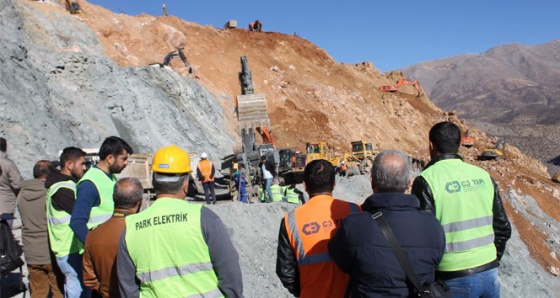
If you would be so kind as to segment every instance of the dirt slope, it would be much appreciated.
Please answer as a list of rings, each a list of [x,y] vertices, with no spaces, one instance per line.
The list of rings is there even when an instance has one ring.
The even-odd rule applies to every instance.
[[[225,129],[236,135],[236,121],[233,117],[233,97],[240,93],[238,78],[240,56],[247,55],[252,73],[255,92],[266,94],[274,134],[280,146],[303,149],[307,140],[326,140],[342,151],[349,150],[350,141],[362,139],[374,141],[382,149],[397,148],[415,156],[427,158],[427,132],[434,123],[448,119],[459,124],[464,130],[469,129],[476,140],[476,147],[461,152],[467,161],[485,167],[498,182],[511,218],[534,259],[547,269],[560,267],[558,256],[560,249],[558,242],[548,241],[554,232],[546,230],[543,225],[530,221],[520,209],[525,208],[523,204],[511,204],[509,191],[530,195],[545,214],[551,218],[551,225],[558,229],[560,218],[560,191],[558,185],[553,183],[541,163],[522,154],[512,145],[507,150],[507,160],[482,163],[474,159],[484,147],[493,145],[483,132],[469,126],[454,115],[441,111],[424,95],[416,98],[416,90],[410,86],[404,86],[395,94],[380,93],[377,88],[383,84],[394,83],[403,76],[398,72],[382,74],[369,62],[356,65],[338,64],[323,50],[298,36],[272,32],[254,33],[242,29],[226,30],[199,25],[173,17],[131,16],[113,13],[100,7],[80,2],[86,13],[76,17],[92,28],[106,50],[106,55],[122,66],[139,66],[162,61],[164,56],[177,46],[184,45],[188,60],[195,68],[196,79],[214,93],[225,109],[228,124]],[[30,4],[44,11],[61,9],[56,6],[32,2]],[[186,75],[186,69],[180,65],[180,61],[174,61],[171,66],[179,73]]]

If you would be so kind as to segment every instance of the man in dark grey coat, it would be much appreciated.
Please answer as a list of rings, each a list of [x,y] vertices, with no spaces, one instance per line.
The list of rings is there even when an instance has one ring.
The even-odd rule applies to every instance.
[[[35,164],[33,171],[34,179],[30,179],[23,182],[17,200],[17,205],[20,212],[22,224],[22,240],[29,276],[30,287],[34,297],[48,297],[51,290],[53,298],[63,297],[64,276],[56,264],[56,261],[51,257],[48,240],[46,209],[46,197],[47,189],[44,184],[47,177],[54,169],[53,165],[50,161],[42,160]]]
[[[341,270],[350,275],[350,288],[352,297],[412,297],[416,294],[405,274],[376,221],[371,217],[379,210],[393,231],[398,241],[408,258],[413,269],[422,284],[434,280],[436,269],[443,255],[445,247],[445,235],[442,227],[436,218],[430,213],[421,210],[416,196],[404,194],[410,187],[410,164],[406,155],[397,150],[387,150],[380,153],[374,160],[371,175],[371,183],[374,194],[366,199],[362,207],[363,212],[349,214],[328,245],[330,255]]]

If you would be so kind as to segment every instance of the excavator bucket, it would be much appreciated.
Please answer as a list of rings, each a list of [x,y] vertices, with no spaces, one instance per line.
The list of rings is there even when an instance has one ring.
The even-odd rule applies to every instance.
[[[239,129],[241,130],[245,129],[261,127],[270,127],[270,120],[268,116],[266,96],[263,94],[249,94],[247,95],[238,95],[236,99],[236,106]]]

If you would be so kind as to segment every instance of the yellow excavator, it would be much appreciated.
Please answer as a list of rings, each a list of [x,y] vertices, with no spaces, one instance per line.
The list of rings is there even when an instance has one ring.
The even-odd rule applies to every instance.
[[[488,148],[484,149],[482,153],[479,157],[478,159],[481,160],[495,160],[493,159],[500,160],[505,159],[506,146],[506,142],[504,138],[500,138],[502,139],[499,139],[494,148]]]

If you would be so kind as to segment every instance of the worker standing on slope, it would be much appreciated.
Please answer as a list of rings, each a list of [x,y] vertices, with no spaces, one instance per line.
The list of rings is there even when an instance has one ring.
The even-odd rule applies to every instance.
[[[325,160],[314,160],[305,167],[304,174],[304,187],[310,198],[307,203],[286,214],[281,222],[278,240],[276,273],[288,291],[296,297],[318,297],[343,297],[348,283],[348,276],[339,269],[328,254],[327,244],[344,218],[351,212],[358,212],[362,209],[356,204],[333,198],[332,195],[335,185],[336,170],[331,163]]]
[[[126,227],[121,236],[117,258],[117,272],[121,297],[243,297],[243,285],[238,253],[232,244],[228,234],[220,218],[209,209],[199,204],[191,204],[184,200],[188,189],[188,178],[191,171],[189,154],[174,144],[156,151],[151,168],[153,172],[152,183],[156,193],[156,200],[149,208],[139,213],[126,217]]]
[[[502,203],[498,188],[494,181],[486,171],[463,161],[457,153],[461,143],[461,133],[459,127],[451,122],[440,122],[432,127],[429,133],[429,148],[431,161],[415,180],[412,187],[412,192],[420,201],[420,207],[434,214],[441,223],[446,234],[446,251],[436,271],[436,277],[444,280],[451,289],[451,293],[460,297],[466,292],[472,297],[500,297],[500,289],[497,268],[505,249],[506,243],[511,236],[511,226]]]
[[[114,186],[117,180],[115,175],[121,172],[127,165],[129,155],[133,153],[132,149],[123,139],[113,136],[105,139],[99,150],[99,155],[100,161],[89,169],[77,184],[76,201],[71,215],[70,226],[83,245],[89,230],[108,220],[113,214],[114,204],[113,197]]]
[[[197,167],[197,177],[202,183],[205,195],[205,199],[207,204],[211,204],[210,199],[210,194],[212,197],[212,204],[216,204],[215,186],[214,182],[215,168],[212,162],[208,160],[208,155],[204,151],[201,155],[201,159]]]

